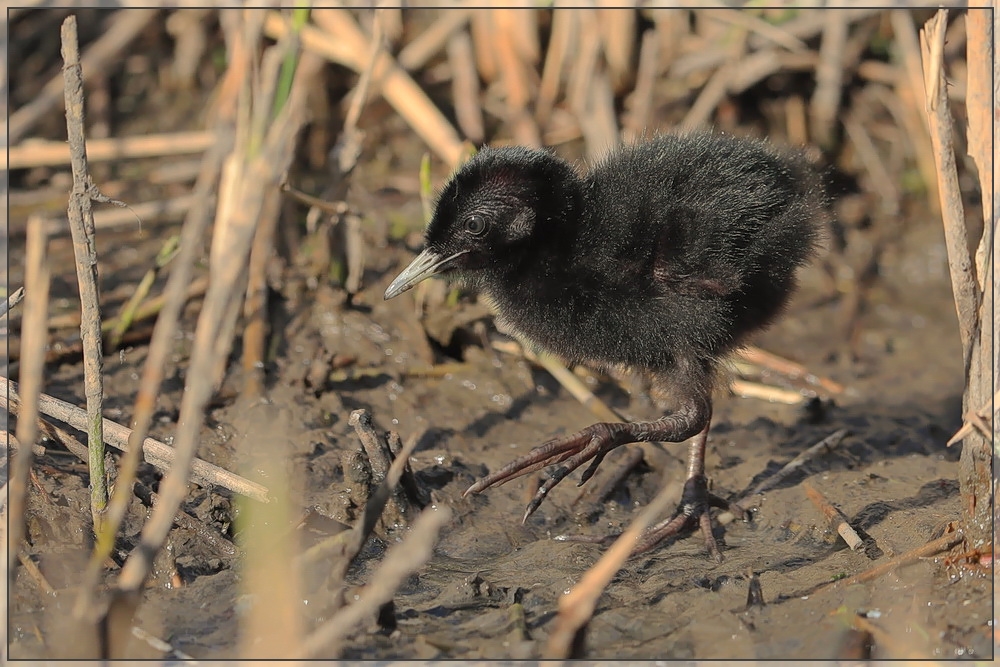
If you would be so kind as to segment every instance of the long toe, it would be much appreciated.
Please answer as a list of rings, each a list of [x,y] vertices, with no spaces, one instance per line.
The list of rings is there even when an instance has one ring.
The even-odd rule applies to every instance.
[[[723,558],[713,532],[713,523],[710,512],[711,507],[729,509],[739,516],[745,516],[742,508],[708,492],[704,476],[696,475],[686,481],[680,504],[672,517],[646,530],[640,537],[633,554],[648,551],[666,539],[678,535],[687,529],[699,526],[708,552],[716,562],[722,562]]]
[[[571,435],[553,439],[539,446],[496,471],[482,478],[467,489],[463,495],[480,492],[492,486],[497,486],[540,469],[564,463],[566,464],[553,470],[549,478],[540,488],[529,514],[534,510],[549,491],[560,481],[587,461],[594,459],[598,464],[606,453],[625,442],[621,437],[625,432],[620,424],[598,423]],[[591,470],[597,467],[592,465]]]

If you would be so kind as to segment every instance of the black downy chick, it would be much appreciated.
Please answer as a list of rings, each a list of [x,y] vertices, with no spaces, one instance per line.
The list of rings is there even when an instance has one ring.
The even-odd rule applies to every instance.
[[[477,492],[547,466],[552,469],[525,512],[525,520],[558,482],[589,460],[581,484],[589,479],[610,449],[636,441],[681,442],[691,438],[687,483],[675,516],[646,531],[633,552],[640,552],[694,524],[700,525],[710,554],[722,560],[712,533],[709,506],[727,507],[729,503],[709,493],[704,473],[705,444],[712,413],[712,386],[720,362],[749,335],[775,320],[795,287],[795,271],[812,256],[820,233],[824,202],[818,176],[801,155],[779,151],[766,142],[711,134],[663,135],[614,150],[582,178],[570,164],[548,152],[519,147],[485,148],[456,172],[441,194],[420,255],[389,285],[384,298],[392,298],[432,275],[444,274],[490,297],[501,325],[530,344],[548,350],[569,361],[647,372],[655,392],[672,396],[677,408],[652,423],[598,423],[572,435],[553,439],[475,483],[466,493]]]

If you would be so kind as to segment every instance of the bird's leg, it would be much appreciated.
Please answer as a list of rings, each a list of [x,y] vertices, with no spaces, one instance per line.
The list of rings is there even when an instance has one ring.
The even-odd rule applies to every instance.
[[[700,526],[708,551],[717,562],[722,562],[722,557],[712,531],[712,523],[709,511],[710,507],[729,509],[739,516],[745,516],[745,510],[709,492],[704,471],[704,461],[709,424],[690,442],[687,477],[679,505],[672,517],[644,531],[637,541],[632,553],[638,554],[649,550],[666,538],[676,535],[694,522]]]
[[[580,485],[590,479],[607,453],[618,446],[632,442],[647,441],[681,442],[707,429],[711,416],[711,404],[709,396],[700,396],[684,403],[678,410],[652,422],[622,423],[598,423],[571,435],[551,440],[473,484],[464,494],[477,493],[487,488],[501,484],[539,469],[560,464],[549,472],[549,476],[540,487],[526,509],[523,520],[536,510],[549,492],[565,477],[588,461],[593,460],[583,474]],[[698,468],[703,469],[703,443]]]

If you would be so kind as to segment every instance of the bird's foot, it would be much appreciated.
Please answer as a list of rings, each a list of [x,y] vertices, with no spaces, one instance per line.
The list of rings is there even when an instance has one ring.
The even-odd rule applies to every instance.
[[[732,503],[710,492],[704,475],[697,475],[687,480],[677,509],[670,518],[645,530],[639,537],[631,555],[647,552],[667,538],[675,536],[697,524],[700,528],[708,551],[716,562],[722,562],[723,558],[712,530],[712,521],[709,509],[713,507],[731,511],[735,516],[746,519],[750,514],[736,503]],[[556,538],[562,541],[590,542],[608,545],[620,536],[620,533],[597,538],[582,536],[561,535]]]
[[[550,471],[547,479],[543,482],[526,508],[522,521],[526,520],[539,506],[549,492],[564,478],[589,460],[594,459],[582,475],[581,485],[591,478],[608,452],[623,444],[634,441],[634,437],[628,430],[628,424],[608,423],[598,423],[571,435],[550,440],[473,484],[464,494],[477,493],[493,486],[497,486],[545,467],[562,464]]]

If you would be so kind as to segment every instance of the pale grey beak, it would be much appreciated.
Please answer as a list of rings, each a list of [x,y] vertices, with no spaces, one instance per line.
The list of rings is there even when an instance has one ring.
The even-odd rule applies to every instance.
[[[468,252],[462,251],[443,258],[437,253],[429,249],[425,249],[396,277],[387,289],[384,295],[386,301],[408,290],[425,279],[442,272],[448,269],[456,258]]]

